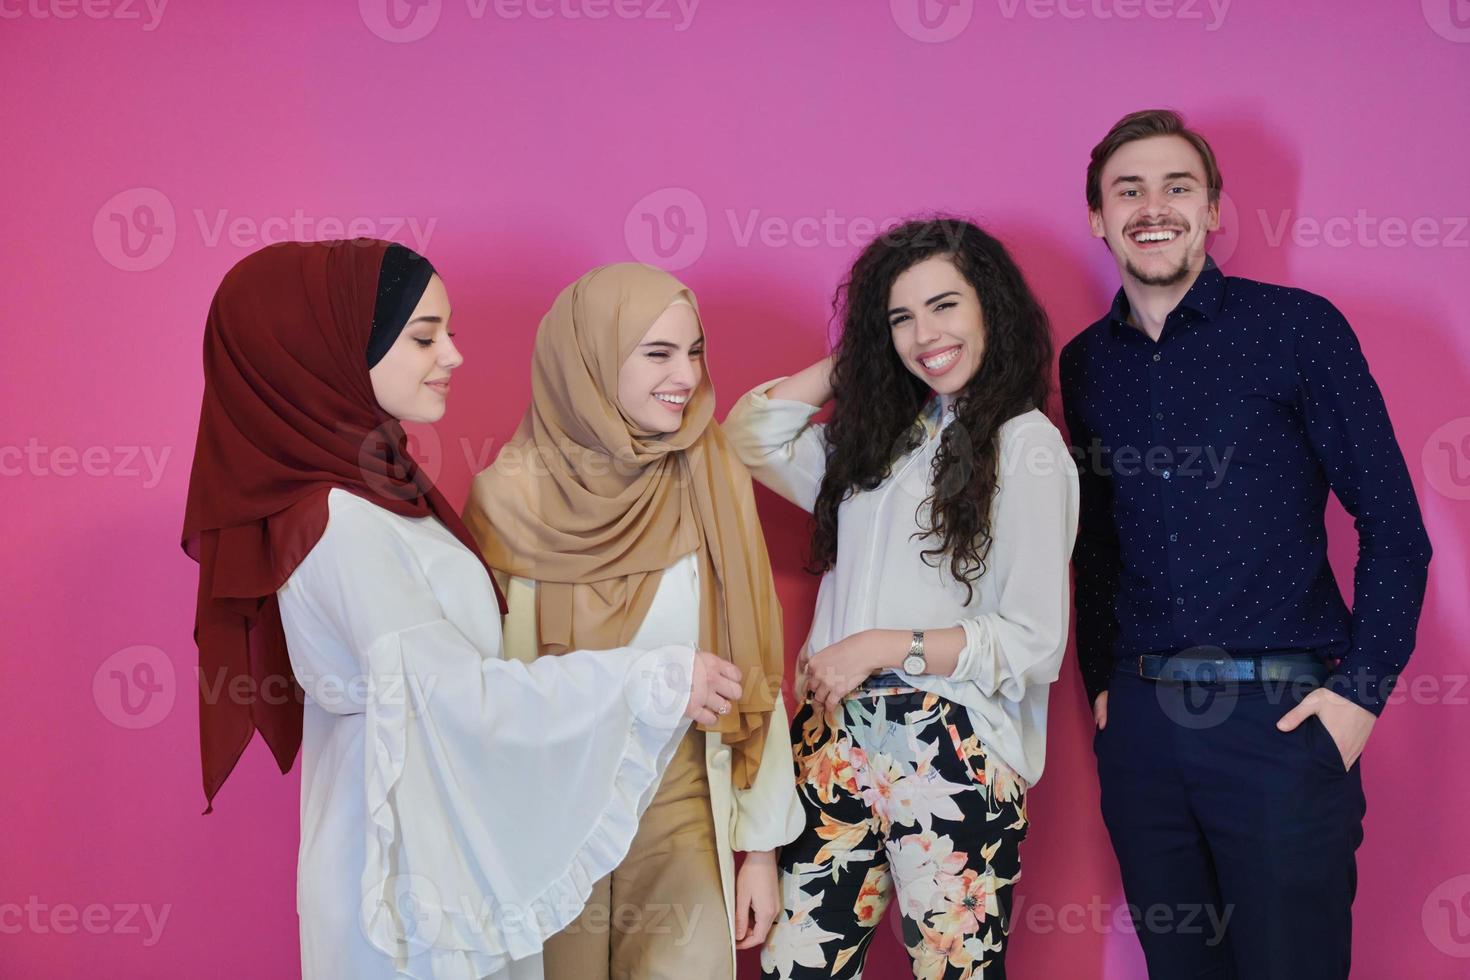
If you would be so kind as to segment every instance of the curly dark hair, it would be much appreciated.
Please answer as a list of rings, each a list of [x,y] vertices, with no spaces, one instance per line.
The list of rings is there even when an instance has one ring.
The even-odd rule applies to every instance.
[[[875,490],[890,474],[892,464],[923,442],[922,410],[932,393],[928,385],[908,370],[894,348],[888,314],[891,286],[906,269],[933,256],[947,256],[979,296],[985,342],[982,360],[974,376],[955,397],[955,420],[944,429],[931,478],[929,525],[915,535],[935,541],[922,555],[931,566],[948,555],[951,572],[973,598],[973,583],[983,574],[991,540],[991,504],[998,480],[999,430],[1004,422],[1033,408],[1045,408],[1050,392],[1053,345],[1048,317],[1002,243],[972,223],[952,216],[906,222],[874,240],[863,250],[834,296],[833,307],[842,324],[833,366],[833,414],[826,430],[827,466],[814,509],[809,571],[820,575],[835,564],[839,504],[855,492]]]

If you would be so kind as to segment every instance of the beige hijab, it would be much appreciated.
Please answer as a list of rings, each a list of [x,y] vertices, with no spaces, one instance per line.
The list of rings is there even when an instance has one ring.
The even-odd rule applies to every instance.
[[[672,275],[649,266],[626,263],[595,268],[562,291],[539,327],[533,354],[531,403],[513,439],[474,481],[464,518],[492,568],[537,581],[537,622],[541,655],[625,646],[636,633],[652,603],[663,571],[691,552],[697,553],[701,589],[699,646],[736,663],[743,672],[743,698],[715,727],[732,750],[736,786],[749,787],[756,773],[784,665],[780,609],[748,473],[713,418],[714,394],[708,379],[693,392],[677,433],[661,434],[643,430],[622,411],[617,399],[619,369],[658,317],[674,302],[687,302],[699,315],[693,294]]]

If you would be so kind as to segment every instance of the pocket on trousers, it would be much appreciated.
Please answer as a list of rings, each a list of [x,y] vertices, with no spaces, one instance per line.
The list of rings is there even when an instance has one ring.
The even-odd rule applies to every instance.
[[[1319,717],[1313,714],[1305,720],[1308,747],[1316,757],[1334,773],[1339,776],[1345,775],[1349,771],[1333,737]]]
[[[944,706],[939,718],[930,724],[942,725],[941,751],[947,751],[963,770],[972,784],[983,789],[986,763],[988,751],[976,736],[967,711],[963,706],[945,699],[940,700]]]
[[[945,718],[946,736],[955,756],[968,777],[972,786],[990,798],[992,804],[1023,803],[1028,784],[986,746],[974,732],[968,710],[961,705],[949,701]]]

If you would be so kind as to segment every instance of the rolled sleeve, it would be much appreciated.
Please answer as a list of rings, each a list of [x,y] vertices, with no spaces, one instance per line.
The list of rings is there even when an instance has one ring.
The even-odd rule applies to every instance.
[[[766,392],[785,378],[777,378],[760,385],[741,398],[726,417],[723,428],[738,456],[750,471],[754,479],[788,501],[809,512],[813,510],[826,468],[826,450],[823,425],[810,422],[820,409],[803,402],[770,398]]]

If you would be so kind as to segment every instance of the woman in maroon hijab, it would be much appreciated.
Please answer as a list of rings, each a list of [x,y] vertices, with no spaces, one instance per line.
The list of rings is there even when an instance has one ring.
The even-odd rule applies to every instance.
[[[195,630],[201,673],[200,727],[205,794],[211,803],[256,730],[286,772],[302,748],[302,818],[298,892],[304,978],[453,977],[539,978],[541,942],[576,917],[592,884],[621,861],[665,764],[691,718],[711,725],[740,696],[738,669],[713,655],[679,647],[572,654],[527,664],[502,659],[499,594],[463,524],[408,452],[401,421],[433,422],[443,415],[451,374],[462,362],[449,330],[450,309],[443,283],[423,257],[383,241],[276,244],[246,257],[226,275],[211,306],[204,344],[205,389],[182,542],[200,567]]]

